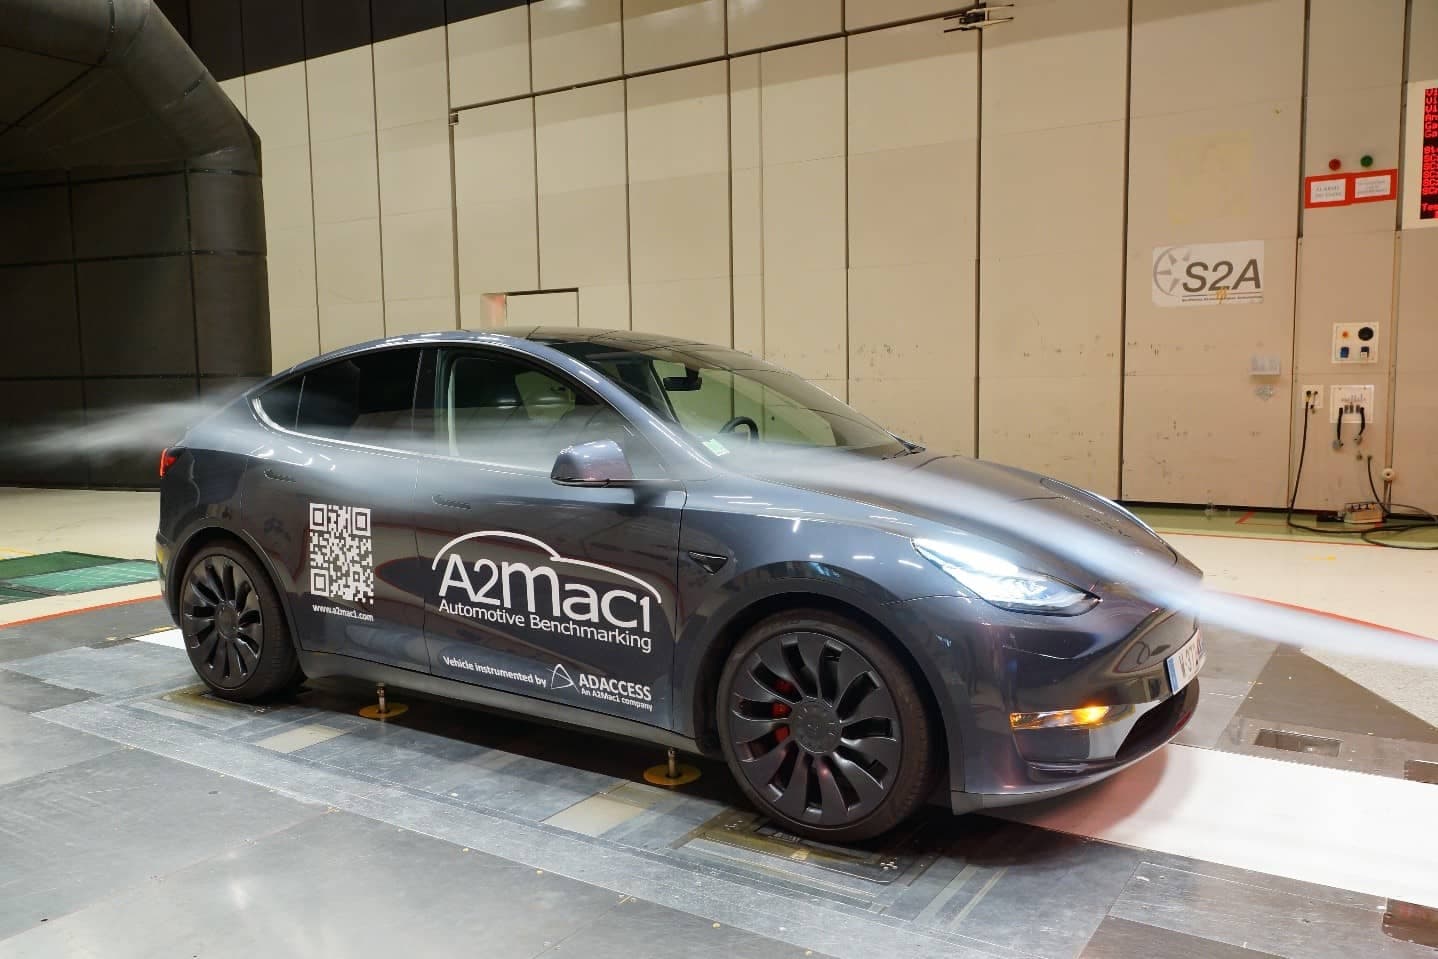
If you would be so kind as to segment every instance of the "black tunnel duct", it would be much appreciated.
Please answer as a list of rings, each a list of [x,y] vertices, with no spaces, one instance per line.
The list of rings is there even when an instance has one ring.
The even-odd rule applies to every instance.
[[[0,0],[0,323],[5,335],[0,368],[0,483],[147,487],[155,485],[157,448],[175,440],[198,400],[233,391],[270,371],[269,323],[258,138],[195,54],[151,0]],[[150,411],[117,424],[116,414]]]

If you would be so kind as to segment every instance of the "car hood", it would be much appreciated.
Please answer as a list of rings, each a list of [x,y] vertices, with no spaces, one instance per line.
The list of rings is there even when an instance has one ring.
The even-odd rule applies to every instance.
[[[1048,571],[1090,588],[1104,579],[1055,540],[1062,534],[1045,530],[1043,520],[1050,517],[1079,523],[1107,538],[1127,552],[1197,572],[1173,548],[1125,510],[1099,496],[1054,479],[1019,469],[965,457],[918,452],[887,460],[867,460],[851,469],[816,468],[806,473],[791,473],[786,484],[889,510],[982,537],[1034,558]],[[1009,518],[994,515],[995,500],[1024,505],[1026,514],[1016,524]]]

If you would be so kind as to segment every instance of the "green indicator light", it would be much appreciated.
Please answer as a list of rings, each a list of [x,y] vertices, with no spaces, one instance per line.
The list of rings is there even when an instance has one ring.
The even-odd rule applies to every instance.
[[[1372,156],[1366,154],[1361,157],[1360,164],[1365,168],[1371,167],[1374,161]]]

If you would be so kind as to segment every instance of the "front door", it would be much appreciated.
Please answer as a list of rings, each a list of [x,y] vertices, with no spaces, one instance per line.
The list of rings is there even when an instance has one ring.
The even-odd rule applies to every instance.
[[[423,599],[402,574],[415,559],[413,496],[418,468],[413,452],[413,396],[422,349],[404,348],[363,354],[331,363],[273,387],[257,401],[272,429],[269,447],[256,452],[245,475],[241,507],[289,600],[297,642],[306,651],[341,654],[409,669],[428,671],[428,657],[422,635]]]
[[[556,485],[548,478],[556,454],[565,447],[594,439],[615,439],[624,447],[638,476],[663,469],[649,447],[618,414],[559,373],[525,357],[498,350],[441,350],[433,375],[435,455],[421,462],[416,499],[420,575],[425,578],[425,628],[432,671],[439,675],[663,727],[670,726],[670,682],[676,621],[675,578],[683,492],[672,488],[575,488]]]

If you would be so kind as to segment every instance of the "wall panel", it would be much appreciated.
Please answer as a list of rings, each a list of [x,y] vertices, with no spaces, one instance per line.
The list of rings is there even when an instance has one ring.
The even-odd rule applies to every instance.
[[[981,204],[979,452],[982,457],[1053,475],[1111,496],[1118,493],[1122,320],[1124,171],[1128,5],[1126,0],[1051,0],[1026,6],[1024,17],[989,33],[984,48],[983,124]]]
[[[448,119],[448,77],[445,30],[442,26],[374,43],[374,64],[385,334],[456,328],[457,322],[455,291],[453,205]]]
[[[1396,400],[1394,408],[1393,466],[1398,470],[1392,490],[1394,500],[1433,510],[1438,501],[1438,378],[1438,313],[1432,306],[1438,299],[1438,230],[1405,230],[1399,244],[1398,323],[1398,345],[1396,353]]]
[[[247,119],[261,139],[264,175],[262,181],[268,257],[269,298],[272,334],[272,364],[277,371],[319,353],[319,338],[307,72],[304,62],[246,75]]]
[[[762,145],[762,260],[765,313],[764,356],[811,379],[835,383],[833,391],[842,397],[847,391],[847,253],[845,87],[845,40],[835,39],[760,54],[760,133]]]
[[[483,326],[482,295],[539,288],[535,181],[534,102],[528,98],[513,102],[463,111],[454,130],[455,181],[458,234],[461,327],[470,328]]]
[[[457,105],[474,104],[530,93],[530,57],[529,12],[527,6],[521,5],[509,9],[450,23],[448,29],[450,101]]]
[[[220,87],[230,99],[242,116],[247,114],[247,104],[244,78],[242,76],[218,82]]]
[[[848,59],[849,398],[859,409],[909,439],[949,451],[973,453],[976,379],[974,278],[977,256],[977,205],[978,67],[977,38],[973,33],[944,34],[941,23],[930,21],[850,37]]]
[[[845,27],[850,30],[897,22],[919,17],[932,16],[951,11],[966,4],[957,4],[952,0],[844,0]]]
[[[555,89],[575,84],[620,76],[623,71],[623,44],[620,0],[540,0],[530,5],[533,75],[535,92]]]
[[[624,69],[629,72],[645,71],[722,56],[725,52],[725,0],[625,0],[623,8]]]
[[[842,30],[843,0],[749,0],[749,2],[730,2],[727,9],[728,25],[728,49],[731,54],[838,33]]]
[[[309,94],[315,237],[316,279],[321,351],[383,336],[384,320],[373,58],[372,48],[367,45],[310,60],[307,64]]]
[[[1303,389],[1315,385],[1323,391],[1323,409],[1309,418],[1310,436],[1298,498],[1299,508],[1331,509],[1372,498],[1365,465],[1368,456],[1375,458],[1375,474],[1389,460],[1391,347],[1394,339],[1393,308],[1396,202],[1388,200],[1333,209],[1305,209],[1302,214],[1296,308],[1291,461],[1295,471],[1303,432]],[[1404,0],[1377,0],[1365,6],[1365,16],[1355,21],[1350,8],[1335,0],[1310,0],[1305,123],[1302,171],[1305,176],[1329,173],[1329,160],[1337,158],[1346,170],[1361,170],[1360,156],[1371,155],[1376,170],[1398,166],[1405,8]],[[1332,362],[1333,325],[1359,321],[1375,323],[1379,331],[1375,363],[1343,367]],[[1344,446],[1334,450],[1330,386],[1373,384],[1378,402],[1365,412],[1361,446],[1356,438],[1361,425],[1355,416],[1346,421]]]
[[[538,97],[536,103],[538,159],[539,285],[545,289],[579,287],[578,307],[581,324],[599,328],[628,328],[630,324],[625,98],[622,81]]]
[[[628,154],[633,328],[730,343],[730,325],[727,63],[715,63],[636,78],[628,82]]]
[[[733,58],[730,63],[730,130],[731,256],[733,311],[733,347],[758,356],[764,356],[764,321],[763,162],[761,127],[760,58],[756,55]]]
[[[1285,501],[1288,458],[1286,444],[1273,441],[1288,434],[1291,372],[1286,363],[1277,378],[1249,375],[1252,355],[1291,357],[1298,210],[1292,162],[1299,150],[1305,9],[1302,0],[1273,0],[1235,5],[1223,1],[1136,0],[1134,7],[1129,179],[1123,495],[1128,499],[1277,506]],[[1265,246],[1263,302],[1180,308],[1154,305],[1153,250],[1195,243],[1262,240]]]

